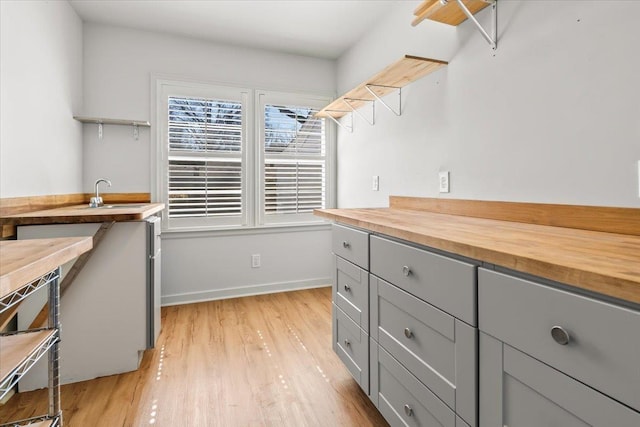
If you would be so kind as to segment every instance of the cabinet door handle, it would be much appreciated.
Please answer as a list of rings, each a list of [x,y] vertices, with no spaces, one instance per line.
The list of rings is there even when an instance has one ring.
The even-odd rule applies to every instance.
[[[350,286],[346,284],[344,285],[344,289],[346,292],[350,292],[351,290]]]
[[[410,267],[405,265],[405,266],[402,267],[402,271],[404,276],[407,277],[412,274]]]
[[[409,328],[405,328],[404,330],[404,334],[406,338],[411,338],[413,337],[413,333],[412,332]]]
[[[345,346],[349,347],[351,344],[349,340],[347,339],[345,339],[344,342]]]
[[[343,248],[345,248],[345,249],[350,247],[350,243],[346,241],[343,241],[342,244]]]
[[[405,404],[404,407],[405,414],[410,417],[413,415],[413,411],[411,407],[407,404]]]
[[[551,329],[551,335],[555,342],[556,342],[561,345],[566,345],[568,344],[570,340],[570,336],[568,332],[563,328],[560,326],[553,326]]]

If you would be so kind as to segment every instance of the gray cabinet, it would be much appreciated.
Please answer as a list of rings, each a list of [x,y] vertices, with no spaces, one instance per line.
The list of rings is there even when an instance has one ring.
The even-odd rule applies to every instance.
[[[383,416],[392,426],[405,426],[428,427],[434,426],[453,427],[469,427],[462,419],[427,387],[380,345],[371,339],[371,388],[378,392],[370,394],[372,399]]]
[[[480,268],[479,273],[478,293],[480,340],[480,422],[482,426],[582,426],[640,426],[640,371],[637,364],[640,359],[640,312],[507,274]]]
[[[476,265],[429,251],[425,248],[412,246],[379,236],[370,236],[370,334],[373,342],[371,349],[371,397],[388,421],[387,414],[399,412],[396,405],[392,403],[389,391],[384,391],[385,377],[388,388],[395,389],[396,382],[406,387],[407,381],[392,381],[391,372],[404,372],[419,385],[414,390],[425,388],[428,393],[422,391],[412,394],[416,402],[425,406],[415,410],[410,418],[399,414],[407,425],[477,425],[477,388]],[[397,363],[402,369],[390,370]],[[420,412],[423,420],[418,421]],[[434,420],[426,421],[432,415]]]
[[[520,351],[486,334],[481,331],[479,349],[480,371],[480,390],[479,394],[480,408],[480,425],[484,427],[499,427],[503,426],[534,427],[559,426],[564,427],[590,426],[599,427],[636,427],[640,425],[640,414],[633,410]]]
[[[371,337],[410,372],[436,396],[450,408],[471,423],[475,424],[476,413],[477,359],[476,349],[477,329],[459,320],[437,308],[374,276],[371,276]],[[373,363],[371,369],[375,369]]]
[[[475,261],[337,224],[333,231],[336,272],[333,291],[334,309],[334,349],[387,421],[393,426],[513,427],[640,426],[640,310],[630,305],[625,306],[572,292],[568,287],[518,274],[498,272]]]
[[[358,324],[365,332],[369,332],[369,273],[353,264],[335,255],[335,274],[333,290],[333,303]]]
[[[476,266],[472,263],[464,262],[388,239],[376,236],[371,236],[370,243],[370,272],[415,296],[464,321],[472,326],[476,326]]]
[[[333,307],[332,311],[333,333],[333,349],[365,393],[369,394],[369,285],[368,268],[369,262],[369,237],[368,233],[351,228],[338,225],[334,225],[332,231],[335,272],[332,288]]]

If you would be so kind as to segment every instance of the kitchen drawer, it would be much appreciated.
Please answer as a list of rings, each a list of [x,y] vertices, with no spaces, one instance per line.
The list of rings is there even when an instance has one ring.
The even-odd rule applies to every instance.
[[[333,349],[348,369],[365,393],[369,394],[369,336],[352,320],[334,304],[333,307]]]
[[[332,249],[335,254],[365,269],[369,269],[369,234],[352,228],[334,224],[332,228]]]
[[[610,398],[516,349],[481,332],[480,337],[480,426],[527,426],[596,427],[640,427],[640,413]]]
[[[464,262],[376,236],[370,236],[370,251],[371,272],[393,284],[473,326],[476,326],[476,265]]]
[[[640,411],[640,312],[512,276],[489,270],[479,269],[479,325],[481,330],[592,387]],[[569,335],[568,344],[562,345],[555,341],[551,334],[552,328],[562,327]]]
[[[362,328],[365,332],[369,332],[369,274],[364,270],[346,261],[339,257],[335,256],[336,269],[333,290],[333,300],[336,305]]]
[[[388,352],[454,411],[472,425],[476,425],[477,396],[476,392],[477,380],[476,345],[477,339],[477,329],[468,325],[448,314],[394,286],[372,275],[370,279],[372,296],[371,307],[371,336]]]
[[[391,426],[420,426],[429,427],[433,426],[458,427],[467,426],[463,423],[456,424],[456,414],[386,351],[371,339],[371,367],[372,371],[371,396],[379,411]]]

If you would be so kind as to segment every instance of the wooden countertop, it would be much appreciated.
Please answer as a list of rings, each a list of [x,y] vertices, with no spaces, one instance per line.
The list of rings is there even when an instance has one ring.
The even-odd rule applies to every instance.
[[[93,246],[92,237],[72,237],[68,238],[41,239],[25,240],[0,241],[0,298],[7,296],[48,272],[90,250]]]
[[[640,236],[535,224],[439,213],[420,210],[389,208],[372,208],[368,209],[333,209],[315,210],[316,214],[328,219],[431,247],[560,282],[612,297],[640,304]]]
[[[163,210],[166,206],[162,203],[141,203],[139,204],[120,204],[106,205],[111,207],[89,208],[88,204],[69,206],[43,210],[7,215],[0,218],[0,225],[21,225],[54,224],[89,223],[112,221],[131,221],[142,220],[150,216]]]

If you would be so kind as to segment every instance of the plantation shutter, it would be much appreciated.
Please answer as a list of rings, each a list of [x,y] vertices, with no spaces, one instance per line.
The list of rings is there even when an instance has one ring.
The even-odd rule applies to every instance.
[[[168,101],[168,186],[168,219],[189,218],[236,218],[238,222],[243,212],[242,194],[243,186],[242,178],[243,174],[242,154],[243,146],[243,105],[240,101],[169,96]]]
[[[287,222],[296,221],[295,216],[303,216],[310,217],[314,209],[324,208],[326,204],[327,171],[326,156],[326,133],[324,119],[313,117],[317,110],[312,108],[288,105],[264,104],[264,120],[262,140],[263,156],[263,212],[264,222]]]

